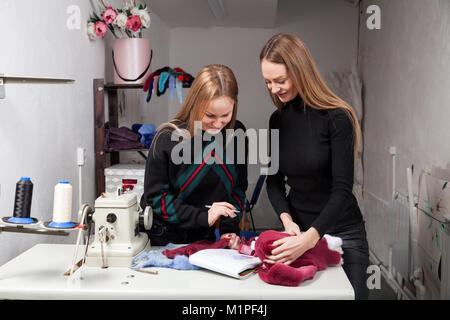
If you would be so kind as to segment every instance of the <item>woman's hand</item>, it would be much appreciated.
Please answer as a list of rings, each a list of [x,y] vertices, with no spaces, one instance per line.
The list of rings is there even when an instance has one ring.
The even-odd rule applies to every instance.
[[[293,221],[291,216],[287,213],[281,213],[280,218],[282,222],[286,233],[297,236],[301,236],[301,232],[299,226],[294,222]]]
[[[229,239],[228,248],[232,249],[239,250],[240,244],[241,243],[240,239],[238,235],[234,233],[226,233],[221,236],[220,239],[228,238]]]
[[[299,227],[295,222],[291,221],[284,224],[285,232],[292,235],[296,236],[300,236],[301,234],[300,228]]]
[[[309,230],[302,234],[283,238],[273,242],[273,245],[278,247],[272,250],[271,254],[266,256],[264,262],[272,264],[279,263],[283,263],[288,265],[295,261],[298,258],[305,252],[315,246],[320,237],[319,234],[315,228],[311,227]]]
[[[233,210],[235,210],[234,206],[227,202],[214,202],[211,207],[208,211],[208,222],[209,226],[212,226],[221,216],[233,218],[237,216],[236,215]]]

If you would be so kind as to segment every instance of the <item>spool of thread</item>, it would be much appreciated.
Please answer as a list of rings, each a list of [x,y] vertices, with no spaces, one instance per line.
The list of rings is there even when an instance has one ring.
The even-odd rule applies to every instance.
[[[72,210],[72,187],[68,181],[59,181],[54,190],[54,195],[53,216],[52,221],[49,225],[49,227],[56,228],[73,228],[75,223],[71,222]]]
[[[21,177],[21,179],[16,183],[16,187],[14,207],[13,217],[11,217],[6,221],[13,223],[28,224],[33,223],[36,221],[30,217],[32,199],[33,185],[29,177]]]

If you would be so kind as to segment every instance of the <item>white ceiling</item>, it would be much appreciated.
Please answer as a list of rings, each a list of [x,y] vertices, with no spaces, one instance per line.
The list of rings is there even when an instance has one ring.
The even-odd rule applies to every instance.
[[[278,0],[222,0],[227,16],[223,19],[217,19],[214,15],[208,3],[208,0],[146,0],[150,11],[156,13],[169,27],[202,27],[221,26],[251,28],[274,28],[276,23]]]

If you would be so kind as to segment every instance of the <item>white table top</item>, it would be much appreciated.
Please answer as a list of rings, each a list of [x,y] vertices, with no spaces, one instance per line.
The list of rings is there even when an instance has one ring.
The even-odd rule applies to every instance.
[[[271,285],[262,281],[257,274],[242,280],[236,279],[207,270],[178,270],[167,268],[152,268],[159,271],[157,275],[143,273],[127,268],[110,268],[104,269],[85,266],[71,277],[62,275],[69,269],[72,261],[75,245],[59,244],[38,244],[0,267],[0,299],[34,299],[38,300],[49,299],[118,299],[122,300],[131,299],[136,300],[141,299],[202,300],[229,299],[233,300],[242,299],[247,300],[336,299],[354,299],[354,293],[350,283],[341,267],[330,267],[323,271],[317,272],[314,279],[305,281],[298,287],[290,287]]]

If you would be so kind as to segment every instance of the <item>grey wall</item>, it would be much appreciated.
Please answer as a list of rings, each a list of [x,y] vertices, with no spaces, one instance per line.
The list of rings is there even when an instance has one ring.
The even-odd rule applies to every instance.
[[[440,172],[450,178],[450,132],[449,128],[450,110],[448,106],[450,95],[448,88],[450,83],[450,2],[445,0],[398,0],[394,1],[384,0],[364,0],[361,5],[362,11],[360,29],[360,64],[364,87],[365,120],[364,125],[365,138],[364,145],[365,202],[364,209],[367,225],[370,247],[386,264],[388,260],[388,237],[382,236],[388,228],[388,219],[384,204],[391,200],[392,186],[392,167],[391,158],[388,151],[390,146],[396,146],[397,154],[395,182],[399,189],[407,190],[406,167],[414,164],[413,188],[416,195],[418,187],[418,177],[421,169]],[[377,4],[381,9],[381,30],[369,30],[364,23],[368,16],[364,10],[371,4]]]
[[[104,46],[102,42],[90,42],[86,34],[85,24],[90,10],[89,2],[82,0],[65,0],[61,1],[45,0],[38,1],[24,0],[2,0],[0,4],[0,73],[11,76],[20,76],[70,78],[76,81],[71,84],[6,84],[6,99],[0,100],[0,217],[12,216],[16,182],[23,176],[29,176],[34,184],[31,215],[43,221],[51,221],[52,215],[54,186],[60,180],[69,180],[74,188],[72,217],[76,219],[78,207],[78,169],[76,161],[76,147],[84,147],[87,152],[87,162],[83,170],[84,189],[83,200],[93,203],[94,191],[93,101],[92,78],[104,76]],[[60,242],[76,243],[73,236],[63,237],[6,233],[0,233],[0,265],[37,243],[48,242]],[[70,5],[77,5],[81,10],[81,22],[80,29],[70,30],[65,26],[69,15],[65,12]]]

